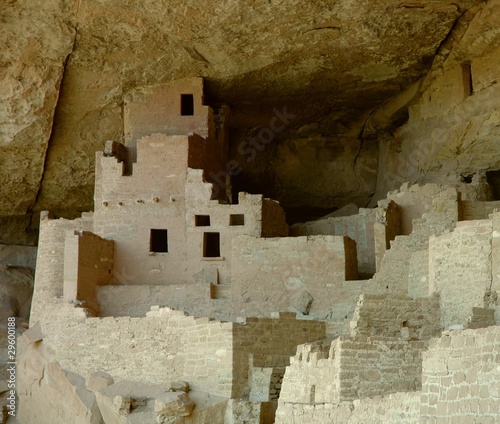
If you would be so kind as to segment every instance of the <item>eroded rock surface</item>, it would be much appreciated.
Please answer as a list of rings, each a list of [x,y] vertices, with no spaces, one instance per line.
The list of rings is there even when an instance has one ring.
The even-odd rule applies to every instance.
[[[234,127],[241,131],[232,143],[244,141],[251,130],[268,124],[273,108],[286,107],[298,117],[290,126],[290,132],[277,137],[272,151],[268,150],[262,166],[274,169],[268,192],[281,198],[289,206],[316,205],[338,207],[350,202],[365,203],[374,191],[377,166],[376,146],[361,142],[358,136],[369,111],[426,73],[437,50],[459,17],[469,8],[483,2],[476,0],[395,3],[388,0],[343,0],[338,2],[260,1],[247,4],[230,0],[173,2],[167,1],[154,2],[85,0],[77,1],[52,0],[43,2],[8,2],[0,13],[3,22],[0,37],[5,48],[0,55],[0,62],[6,72],[1,75],[2,106],[0,112],[2,153],[0,217],[10,230],[3,233],[3,240],[34,241],[23,232],[31,225],[31,212],[49,209],[59,215],[71,217],[92,208],[94,154],[109,139],[122,140],[122,102],[126,93],[136,87],[197,75],[207,78],[208,102],[228,102],[233,109]],[[252,168],[255,162],[241,175],[254,184]],[[318,157],[328,163],[323,173],[317,173]],[[307,159],[301,162],[302,150]]]

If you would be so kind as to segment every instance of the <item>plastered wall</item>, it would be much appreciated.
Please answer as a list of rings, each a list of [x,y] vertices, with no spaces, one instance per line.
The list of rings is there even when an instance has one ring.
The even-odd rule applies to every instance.
[[[347,315],[351,315],[364,283],[356,281],[346,281],[346,265],[355,274],[357,270],[355,255],[345,237],[337,236],[314,236],[286,238],[257,238],[241,236],[233,239],[232,252],[232,298],[234,310],[246,316],[255,316],[266,315],[271,311],[291,310],[293,296],[307,293],[313,298],[310,311],[310,316],[328,318],[343,318]],[[351,253],[351,262],[348,258]]]

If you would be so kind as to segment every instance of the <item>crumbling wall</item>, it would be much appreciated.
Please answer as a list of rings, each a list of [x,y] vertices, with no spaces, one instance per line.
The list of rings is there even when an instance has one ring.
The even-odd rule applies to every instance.
[[[412,220],[411,234],[397,236],[391,244],[391,248],[387,251],[382,259],[380,268],[374,276],[375,284],[370,287],[372,292],[388,292],[408,295],[409,289],[412,254],[428,249],[430,236],[443,234],[452,230],[458,220],[458,195],[456,189],[448,187],[438,186],[434,184],[429,184],[422,186],[409,186],[405,183],[400,191],[388,195],[392,199],[401,207],[403,219],[414,214],[418,215],[425,210],[421,218]],[[407,229],[402,232],[410,231],[406,222]]]
[[[156,306],[144,318],[123,317],[87,318],[74,316],[70,319],[53,323],[52,327],[42,326],[43,340],[56,354],[61,367],[84,376],[94,370],[98,361],[100,370],[110,373],[117,379],[125,379],[150,384],[166,384],[179,379],[188,381],[194,389],[221,396],[239,397],[250,392],[249,369],[252,364],[263,367],[286,366],[298,344],[319,339],[325,337],[325,324],[320,322],[295,320],[295,314],[283,314],[273,319],[253,319],[240,323],[215,321],[208,318],[195,318],[182,312]]]
[[[500,361],[500,326],[493,326],[485,329],[458,331],[451,332],[438,339],[434,339],[431,343],[428,351],[423,353],[423,365],[421,407],[421,423],[433,423],[468,422],[497,423],[500,409]]]
[[[362,294],[358,302],[351,325],[351,336],[391,337],[415,340],[425,340],[441,335],[441,318],[439,306],[439,298],[435,296],[427,298],[412,299],[408,297],[388,295],[376,295]]]
[[[285,214],[278,202],[271,199],[263,199],[262,204],[262,231],[260,235],[262,237],[287,237],[289,232]]]
[[[35,282],[30,319],[30,323],[34,325],[38,320],[45,328],[55,326],[59,320],[64,321],[68,313],[73,317],[72,308],[62,307],[66,304],[63,300],[64,262],[64,256],[65,240],[67,231],[92,231],[92,220],[87,218],[78,219],[71,221],[63,219],[54,220],[50,219],[48,214],[43,213],[40,226],[39,244],[37,254],[37,265],[35,275]]]
[[[75,319],[57,323],[58,328],[42,328],[44,335],[44,343],[48,343],[57,353],[57,359],[63,368],[82,375],[86,375],[94,370],[97,361],[101,370],[109,373],[118,379],[127,379],[149,384],[166,384],[179,379],[188,380],[194,388],[224,396],[230,396],[233,382],[233,365],[232,352],[233,324],[186,316],[184,312],[156,307],[145,317],[139,318],[121,317],[91,318]]]
[[[400,225],[401,234],[408,235],[413,231],[413,220],[422,218],[424,214],[437,213],[443,216],[443,218],[451,222],[458,222],[458,208],[457,204],[458,196],[456,189],[436,184],[427,184],[421,185],[404,183],[400,188],[387,194],[387,200],[392,200],[397,204],[400,212]]]
[[[429,250],[430,266],[429,284],[431,292],[439,293],[442,315],[442,325],[445,329],[453,325],[466,326],[473,307],[488,307],[488,300],[486,296],[490,293],[492,281],[492,261],[492,222],[488,220],[478,220],[476,221],[463,221],[458,223],[454,231],[435,237],[431,237]]]
[[[242,397],[250,394],[251,386],[249,379],[251,367],[284,367],[290,364],[290,357],[295,354],[297,346],[302,343],[315,341],[324,338],[326,327],[324,322],[300,320],[296,320],[295,313],[280,313],[274,318],[247,318],[244,324],[236,326],[234,332],[234,364],[236,371],[242,378],[240,378],[234,392],[235,396]]]
[[[387,423],[400,424],[467,422],[498,423],[500,375],[499,361],[500,353],[500,326],[493,326],[486,329],[455,331],[444,333],[442,337],[431,340],[428,350],[420,349],[423,357],[421,383],[421,391],[401,392],[378,397],[358,399],[341,405],[336,398],[327,402],[322,398],[315,401],[309,397],[301,397],[300,389],[310,395],[311,381],[323,375],[322,384],[332,384],[338,374],[331,373],[336,369],[324,359],[328,353],[320,350],[313,345],[300,346],[297,352],[286,372],[276,415],[276,424],[287,424],[291,422],[302,424],[339,422],[349,424],[383,424]],[[372,370],[378,371],[381,367],[376,364],[371,365],[371,360],[365,361],[365,356],[357,357],[351,354],[351,362],[363,364],[367,374]],[[342,367],[342,372],[348,377],[352,372],[352,365]],[[361,378],[358,383],[353,382],[353,386],[363,384]],[[296,381],[296,385],[290,385],[290,380]],[[318,385],[314,390],[318,394]]]
[[[298,347],[297,352],[286,371],[279,402],[298,403],[337,403],[403,391],[419,390],[421,385],[421,353],[425,348],[425,342],[407,341],[394,338],[372,337],[358,337],[353,339],[342,337],[333,341],[330,346],[314,345],[303,345]],[[326,380],[325,375],[330,376]]]

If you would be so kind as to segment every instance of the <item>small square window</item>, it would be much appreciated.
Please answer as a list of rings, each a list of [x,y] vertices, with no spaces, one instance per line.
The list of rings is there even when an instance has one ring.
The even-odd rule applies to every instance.
[[[168,252],[168,231],[165,229],[151,229],[150,234],[150,251],[153,252],[163,253]]]
[[[245,225],[245,218],[244,214],[231,214],[230,217],[230,221],[229,225],[232,226],[241,226]]]
[[[210,226],[210,215],[195,215],[195,226],[197,227],[206,226]]]
[[[193,94],[181,94],[181,116],[193,116],[194,114],[194,99]]]
[[[203,242],[203,257],[220,257],[220,233],[212,232],[205,232]]]

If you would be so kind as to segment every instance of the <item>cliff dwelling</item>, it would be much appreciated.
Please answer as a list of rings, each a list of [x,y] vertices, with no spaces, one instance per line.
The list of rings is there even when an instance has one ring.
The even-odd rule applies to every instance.
[[[500,423],[500,73],[500,2],[472,0],[394,3],[388,0],[319,2],[279,1],[219,1],[153,2],[84,0],[8,3],[0,8],[1,65],[0,82],[0,264],[2,368],[0,375],[1,424],[155,424]]]

